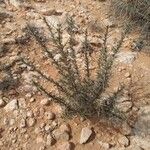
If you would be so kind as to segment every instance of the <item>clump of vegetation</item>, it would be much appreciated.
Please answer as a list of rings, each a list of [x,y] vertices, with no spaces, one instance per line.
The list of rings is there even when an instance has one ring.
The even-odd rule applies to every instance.
[[[150,40],[150,1],[148,0],[111,0],[111,11],[113,11],[115,15],[115,16],[119,17],[126,22],[129,21],[131,25],[132,28],[134,29],[137,25],[141,27],[142,35],[146,40]]]
[[[75,38],[76,32],[77,34],[77,29],[74,20],[71,18],[67,18],[67,26],[65,29],[69,37],[66,43],[63,42],[63,36],[64,30],[60,24],[55,30],[47,23],[45,19],[44,20],[50,32],[53,48],[48,46],[46,42],[42,40],[37,28],[29,24],[28,25],[28,30],[43,50],[47,55],[47,56],[54,65],[58,71],[60,76],[58,80],[54,80],[52,77],[47,75],[42,71],[32,62],[26,58],[22,58],[23,63],[29,66],[35,71],[43,78],[55,86],[59,92],[56,93],[47,91],[46,87],[43,86],[39,80],[33,81],[33,83],[37,88],[43,92],[48,96],[55,102],[60,104],[65,111],[65,113],[71,115],[71,114],[80,115],[84,117],[94,117],[96,116],[113,117],[123,118],[120,112],[116,109],[115,104],[116,97],[118,97],[121,90],[119,90],[111,95],[110,97],[106,98],[102,98],[102,96],[105,92],[108,86],[111,73],[111,69],[113,65],[113,62],[117,53],[121,47],[126,34],[127,30],[123,33],[120,39],[115,46],[109,49],[107,45],[107,41],[109,36],[109,27],[106,27],[106,31],[104,37],[102,47],[100,47],[98,53],[98,57],[96,61],[97,65],[95,70],[91,70],[92,58],[91,52],[91,48],[92,48],[88,39],[88,30],[85,31],[84,40],[82,43],[81,51],[82,51],[82,59],[84,63],[84,67],[82,68],[79,67],[80,63],[78,60],[77,53],[78,53],[74,44]],[[59,60],[55,57],[57,52],[60,56]],[[95,76],[93,76],[92,72],[95,72]]]

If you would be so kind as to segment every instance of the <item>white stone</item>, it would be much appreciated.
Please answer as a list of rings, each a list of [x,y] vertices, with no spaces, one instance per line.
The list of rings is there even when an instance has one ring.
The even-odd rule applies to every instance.
[[[117,54],[117,56],[116,61],[119,62],[126,64],[130,64],[136,59],[137,53],[131,52],[121,52]]]
[[[57,28],[60,23],[60,22],[59,18],[53,15],[51,16],[47,16],[45,17],[47,22],[49,25],[50,26],[56,28]]]
[[[119,137],[118,141],[122,146],[127,147],[128,146],[130,142],[128,138],[127,137],[123,135],[119,135]]]
[[[46,145],[51,146],[52,145],[54,141],[53,137],[52,137],[49,133],[46,138]]]
[[[59,61],[61,57],[61,54],[56,54],[54,57],[55,61]]]
[[[133,105],[132,103],[133,102],[127,101],[120,103],[115,106],[122,112],[127,112],[131,109]]]
[[[18,109],[18,102],[15,98],[14,100],[10,101],[4,108],[6,112],[12,111]]]
[[[46,98],[42,100],[41,101],[42,106],[43,105],[47,105],[50,104],[50,100]]]
[[[92,130],[90,128],[86,127],[82,129],[80,137],[80,144],[83,144],[87,142],[92,134]]]
[[[9,3],[17,8],[20,7],[21,3],[21,1],[19,0],[9,0]]]
[[[27,122],[28,126],[30,127],[34,126],[36,122],[35,118],[29,118]]]

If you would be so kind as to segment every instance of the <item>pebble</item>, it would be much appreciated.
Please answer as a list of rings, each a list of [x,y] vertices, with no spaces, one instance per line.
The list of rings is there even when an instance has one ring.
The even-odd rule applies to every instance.
[[[80,144],[83,144],[87,142],[91,136],[92,134],[92,130],[88,127],[86,127],[82,129],[80,137]]]
[[[21,119],[20,124],[20,128],[25,128],[26,126],[26,120],[25,119]]]
[[[36,121],[36,119],[34,118],[29,118],[27,122],[27,123],[29,127],[33,127],[35,125]]]
[[[14,100],[10,101],[4,108],[6,112],[12,111],[18,109],[18,102],[15,98]]]
[[[46,138],[46,145],[50,146],[53,145],[54,141],[53,137],[50,135],[52,134],[48,134]]]
[[[68,141],[70,138],[70,137],[69,133],[65,131],[66,132],[63,132],[59,129],[57,129],[53,131],[53,135],[56,140],[64,141]]]
[[[125,147],[129,146],[130,141],[129,140],[126,136],[122,135],[119,135],[119,137],[118,142]]]
[[[44,114],[46,119],[50,120],[54,120],[55,118],[55,114],[51,112],[45,112],[45,114]]]
[[[69,124],[62,124],[59,129],[63,132],[67,132],[70,133],[71,132],[71,128]]]
[[[49,105],[50,104],[50,100],[45,98],[45,100],[44,98],[41,102],[41,104],[45,106],[45,105]]]

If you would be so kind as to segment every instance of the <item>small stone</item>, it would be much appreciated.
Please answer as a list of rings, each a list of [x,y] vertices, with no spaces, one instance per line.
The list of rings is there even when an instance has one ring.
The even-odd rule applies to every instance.
[[[71,132],[71,128],[69,124],[62,124],[59,129],[63,132],[67,132],[70,133]]]
[[[32,111],[28,111],[27,113],[27,117],[31,117],[30,118],[34,116],[33,112]]]
[[[122,130],[121,131],[123,135],[130,135],[132,131],[131,127],[126,123],[126,122],[122,124]]]
[[[41,102],[42,105],[49,105],[50,104],[50,100],[48,99],[43,99]]]
[[[30,98],[32,97],[32,94],[31,93],[27,93],[25,96],[25,97]]]
[[[61,145],[59,145],[57,150],[71,150],[72,148],[72,143],[68,142],[66,142],[62,143]]]
[[[70,138],[70,136],[68,132],[63,132],[59,129],[57,129],[53,131],[53,135],[56,140],[64,141],[68,141]]]
[[[51,127],[49,124],[48,124],[46,124],[44,128],[46,132],[47,130],[47,132],[50,131]]]
[[[133,105],[132,102],[128,101],[127,101],[120,103],[116,105],[117,107],[120,111],[125,113],[130,111]]]
[[[129,146],[130,141],[129,140],[126,136],[122,135],[120,135],[118,141],[119,143],[125,147]]]
[[[49,120],[53,120],[55,118],[55,114],[51,112],[45,112],[45,118]]]
[[[53,145],[54,141],[53,137],[50,135],[52,134],[48,134],[46,138],[46,145],[50,146]]]
[[[15,119],[10,119],[9,124],[10,126],[11,124],[11,126],[15,124]]]
[[[10,101],[4,108],[6,112],[12,111],[18,109],[18,102],[15,98],[14,100]]]
[[[20,124],[20,128],[25,128],[26,126],[26,120],[25,119],[21,119]]]
[[[44,139],[41,137],[37,137],[36,141],[37,145],[39,143],[44,143]]]
[[[27,122],[27,123],[29,127],[33,127],[35,125],[36,121],[36,119],[34,118],[29,118]]]
[[[125,77],[127,78],[131,77],[131,75],[128,71],[126,74],[125,72]]]
[[[33,98],[29,98],[31,99],[29,100],[31,103],[35,101],[35,98],[31,97]]]
[[[3,107],[5,105],[5,101],[2,99],[0,99],[0,107]]]
[[[92,130],[90,128],[86,127],[82,129],[80,139],[80,144],[84,144],[85,143],[88,141],[92,134]]]

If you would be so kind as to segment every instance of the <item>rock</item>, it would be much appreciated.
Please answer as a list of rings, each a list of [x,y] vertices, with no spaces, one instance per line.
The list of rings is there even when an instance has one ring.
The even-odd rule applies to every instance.
[[[116,105],[117,109],[118,109],[122,112],[126,113],[126,112],[130,111],[133,105],[132,102],[128,101],[127,101],[120,103]]]
[[[71,128],[69,124],[62,124],[59,129],[63,132],[67,132],[70,133],[71,132]]]
[[[132,75],[128,72],[126,74],[125,72],[125,77],[128,78]]]
[[[86,127],[82,129],[80,139],[80,144],[84,144],[85,143],[88,141],[92,134],[92,130],[90,128]]]
[[[33,127],[35,125],[36,121],[36,119],[34,118],[29,118],[27,122],[27,123],[29,127]]]
[[[135,134],[140,136],[142,137],[149,136],[150,134],[150,114],[149,116],[150,112],[150,105],[146,105],[148,106],[141,107],[138,113],[138,117],[134,127],[134,132]]]
[[[20,1],[22,0],[9,0],[9,3],[17,8],[20,7],[22,2]]]
[[[45,17],[47,22],[49,25],[50,26],[56,28],[57,28],[60,23],[60,22],[59,18],[53,15],[51,16],[47,16]]]
[[[20,128],[25,128],[26,126],[26,120],[25,119],[21,119],[20,124]]]
[[[50,100],[46,98],[42,100],[41,103],[41,104],[45,106],[45,105],[49,105],[50,104]]]
[[[53,145],[54,141],[53,137],[50,135],[52,134],[48,134],[46,138],[46,145],[50,146]]]
[[[5,101],[2,99],[0,99],[0,107],[3,107],[5,105]]]
[[[18,99],[20,109],[21,108],[26,108],[26,102],[24,98],[20,98],[21,99]]]
[[[72,143],[68,142],[63,142],[65,143],[60,144],[57,149],[58,150],[71,150],[72,148]]]
[[[54,57],[55,61],[59,61],[61,58],[61,54],[56,54]]]
[[[126,147],[129,146],[130,141],[129,140],[126,136],[125,136],[120,134],[118,140],[119,144],[122,144],[120,145]]]
[[[53,120],[55,118],[55,114],[51,112],[45,112],[45,114],[44,114],[46,119],[51,120]]]
[[[98,144],[100,144],[100,148],[105,149],[103,150],[108,150],[110,148],[110,144],[109,143],[105,143],[101,141],[98,141]]]
[[[110,27],[114,27],[115,25],[115,21],[114,23],[113,19],[110,18],[108,19],[109,18],[105,19],[104,18],[103,23],[106,28],[106,26]]]
[[[31,99],[29,100],[31,103],[35,101],[35,98],[31,97],[33,98],[29,98]]]
[[[64,131],[64,132],[59,129],[57,129],[53,131],[53,135],[56,140],[64,141],[68,141],[70,138],[70,136],[68,132]]]
[[[6,112],[12,111],[18,109],[18,102],[15,98],[14,100],[10,101],[4,108]]]
[[[145,138],[137,136],[133,136],[132,138],[131,136],[131,140],[132,144],[133,144],[140,147],[145,150],[149,150],[150,148],[150,139],[149,138]]]
[[[116,58],[117,56],[116,61],[119,62],[126,64],[130,64],[134,62],[133,61],[136,59],[137,53],[133,52],[121,52],[117,54],[116,56]]]
[[[27,115],[27,117],[31,118],[35,115],[34,114],[31,110],[29,111],[28,111],[26,115]]]
[[[130,135],[132,131],[131,127],[126,123],[126,122],[122,124],[122,130],[121,131],[123,135]]]

